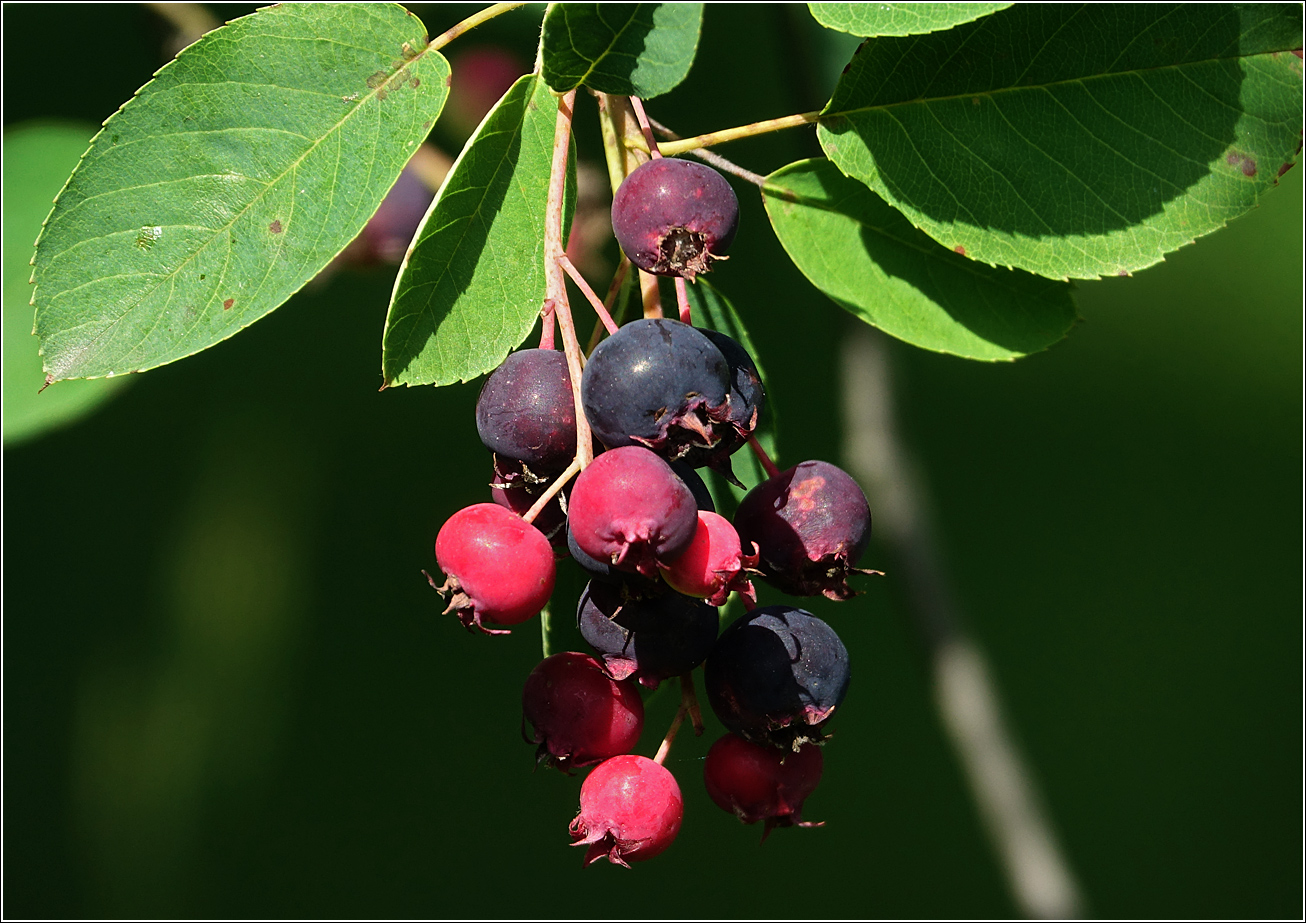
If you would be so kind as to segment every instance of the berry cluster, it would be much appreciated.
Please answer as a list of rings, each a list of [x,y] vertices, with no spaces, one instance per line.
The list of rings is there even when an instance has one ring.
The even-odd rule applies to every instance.
[[[753,436],[767,398],[756,364],[742,345],[721,333],[663,317],[647,317],[618,327],[591,352],[577,386],[563,352],[548,348],[519,350],[487,378],[476,408],[478,434],[493,454],[492,501],[458,511],[439,531],[434,552],[446,581],[437,587],[466,628],[499,635],[543,609],[553,591],[556,561],[569,556],[590,578],[577,606],[577,627],[594,654],[566,651],[545,658],[527,677],[522,698],[522,733],[537,749],[537,760],[566,771],[594,765],[580,789],[580,811],[569,827],[574,844],[587,847],[586,864],[605,857],[620,865],[655,857],[675,839],[684,810],[680,787],[661,762],[684,716],[702,731],[691,675],[702,664],[708,702],[728,732],[711,747],[704,765],[704,784],[713,801],[748,824],[816,826],[802,820],[802,806],[821,776],[827,723],[845,697],[850,677],[848,652],[829,624],[790,604],[758,607],[751,577],[758,576],[789,595],[848,599],[855,566],[870,537],[870,515],[864,494],[846,472],[819,460],[777,472]],[[730,185],[709,166],[660,157],[632,171],[614,197],[612,216],[617,239],[631,262],[646,272],[692,280],[722,256],[735,234],[739,209]],[[730,456],[750,444],[771,476],[745,495],[732,521],[718,514],[698,469],[710,468],[737,485]],[[632,754],[645,723],[641,692],[679,677],[682,705],[656,759]],[[738,594],[747,611],[720,633],[718,607]],[[577,411],[592,434],[593,461],[578,442]]]

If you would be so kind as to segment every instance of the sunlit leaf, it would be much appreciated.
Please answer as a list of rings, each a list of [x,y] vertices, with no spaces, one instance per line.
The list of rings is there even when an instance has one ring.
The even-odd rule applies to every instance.
[[[819,289],[851,313],[902,340],[924,348],[980,360],[1011,359],[1040,350],[1063,338],[1076,320],[1070,285],[1023,272],[981,265],[934,242],[863,184],[844,176],[829,161],[818,159],[791,164],[768,177],[763,200],[778,238],[799,269]]]
[[[225,339],[280,305],[331,260],[363,228],[438,115],[448,91],[449,67],[438,53],[426,50],[425,28],[417,18],[395,4],[287,4],[265,9],[210,33],[186,49],[108,121],[65,188],[43,231],[36,253],[36,323],[49,378],[97,377],[147,369],[187,356]]]
[[[703,3],[627,4],[567,4],[554,4],[543,22],[543,76],[551,88],[561,93],[583,85],[600,92],[649,98],[668,92],[683,81],[692,65],[699,38]]]
[[[509,351],[522,343],[537,320],[545,295],[544,258],[545,217],[558,103],[543,80],[532,74],[519,79],[487,117],[456,162],[426,216],[398,278],[386,325],[382,372],[386,385],[445,384],[469,380],[497,368]],[[571,190],[564,201],[574,202],[574,154],[568,159]],[[569,224],[569,208],[563,224]]]
[[[64,382],[41,391],[44,379],[38,340],[33,334],[32,288],[30,284],[32,247],[54,200],[95,133],[94,125],[37,123],[5,131],[3,167],[4,191],[3,232],[4,242],[4,326],[3,433],[6,446],[30,438],[85,415],[127,382],[127,378]]]
[[[825,27],[861,36],[902,36],[949,29],[956,25],[974,20],[1012,5],[1009,1],[993,3],[809,3],[808,7],[814,18]]]
[[[824,150],[844,173],[864,182],[940,243],[991,265],[1015,266],[1053,278],[1127,274],[1160,261],[1166,254],[1248,211],[1296,156],[1302,129],[1302,60],[1289,51],[1302,45],[1302,5],[1019,4],[972,23],[918,37],[870,39],[861,47],[838,85],[817,132]]]

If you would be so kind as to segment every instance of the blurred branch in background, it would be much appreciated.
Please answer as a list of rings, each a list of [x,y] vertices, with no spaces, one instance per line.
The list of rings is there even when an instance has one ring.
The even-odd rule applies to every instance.
[[[162,49],[166,58],[171,58],[209,32],[224,24],[202,3],[146,3],[148,8],[171,25],[175,31]]]
[[[1071,918],[1083,915],[1084,905],[1075,878],[1059,848],[1036,791],[1033,775],[1024,763],[1007,728],[985,657],[963,626],[956,604],[951,596],[929,522],[927,494],[908,453],[899,439],[894,418],[891,372],[883,334],[857,322],[841,353],[845,442],[844,454],[852,473],[867,490],[879,532],[896,555],[897,572],[915,629],[930,662],[938,711],[996,851],[1016,903],[1025,915],[1037,918]]]

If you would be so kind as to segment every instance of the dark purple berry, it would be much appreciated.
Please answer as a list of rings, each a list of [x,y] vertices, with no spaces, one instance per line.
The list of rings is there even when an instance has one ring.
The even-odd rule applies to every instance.
[[[612,203],[613,231],[622,249],[635,265],[649,273],[690,278],[709,270],[712,261],[722,257],[737,232],[739,208],[735,193],[723,176],[711,167],[692,161],[663,158],[649,161],[630,173],[617,190]]]
[[[522,694],[523,736],[528,721],[534,732],[527,742],[538,744],[537,760],[549,762],[566,771],[573,767],[587,766],[629,751],[637,744],[642,729],[644,709],[637,687],[631,682],[619,682],[609,677],[597,660],[583,653],[563,652],[548,657],[536,666],[526,680]]]
[[[775,826],[821,827],[821,822],[803,822],[801,816],[803,803],[818,785],[823,769],[822,747],[812,744],[803,745],[796,751],[748,741],[734,734],[727,734],[717,740],[709,750],[704,765],[704,779],[706,790],[714,802],[746,824],[765,821],[763,841]]]
[[[727,728],[751,740],[796,748],[807,741],[819,741],[822,737],[821,726],[844,700],[850,677],[847,650],[829,625],[804,610],[782,605],[757,608],[734,622],[722,633],[705,664],[705,686],[713,711]]]
[[[641,319],[625,325],[595,349],[583,373],[581,391],[583,408],[596,437],[609,448],[642,445],[673,461],[695,448],[710,449],[733,430],[728,422],[729,365],[719,349],[697,329],[670,319]]]
[[[583,782],[580,794],[580,811],[569,827],[574,846],[587,846],[585,866],[605,857],[612,863],[628,867],[628,862],[649,859],[665,850],[676,838],[683,816],[683,798],[674,776],[660,764],[638,754],[613,757],[597,766]]]
[[[733,519],[744,545],[754,541],[760,549],[760,568],[765,579],[781,591],[796,596],[824,595],[838,601],[856,595],[846,580],[851,573],[873,574],[878,572],[854,567],[871,538],[871,517],[866,498],[855,481],[840,468],[822,461],[806,461],[758,485],[743,498]]]
[[[596,580],[590,582],[580,599],[577,616],[581,636],[601,655],[608,673],[619,680],[633,675],[643,685],[654,688],[663,680],[688,673],[705,660],[717,637],[719,621],[716,607],[664,588],[656,591],[641,591]]]
[[[646,449],[632,446],[611,450],[598,456],[576,479],[569,505],[569,525],[577,546],[589,556],[624,570],[636,571],[650,578],[656,577],[658,563],[674,560],[689,544],[697,527],[697,508],[690,490],[663,459]]]
[[[476,418],[478,433],[483,443],[498,456],[518,460],[537,472],[559,472],[570,464],[576,453],[576,417],[570,377],[565,356],[560,350],[526,349],[510,354],[485,382],[477,403]]]
[[[522,462],[496,455],[494,459],[494,473],[490,484],[491,496],[495,503],[508,509],[520,516],[524,516],[550,485],[552,480],[534,475]],[[570,492],[570,483],[547,503],[531,523],[541,531],[555,548],[563,547],[566,542],[566,497]]]
[[[756,365],[743,346],[725,334],[705,328],[698,328],[721,352],[728,365],[729,391],[728,410],[723,421],[730,426],[715,428],[721,435],[720,441],[709,449],[691,448],[684,459],[691,465],[711,467],[737,486],[743,487],[735,477],[729,459],[732,454],[744,445],[757,428],[765,403],[765,390]]]

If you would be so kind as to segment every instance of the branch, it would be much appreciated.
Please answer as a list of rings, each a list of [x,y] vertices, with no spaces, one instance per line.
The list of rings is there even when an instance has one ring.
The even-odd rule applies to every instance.
[[[1040,918],[1068,918],[1082,915],[1084,907],[1077,883],[1056,842],[1051,825],[1040,804],[1032,772],[1025,765],[1009,732],[986,660],[966,630],[949,591],[925,510],[929,500],[896,433],[888,359],[881,334],[858,322],[855,332],[844,340],[842,372],[846,439],[845,455],[853,472],[872,498],[878,529],[896,552],[914,626],[930,660],[935,684],[936,705],[996,850],[1015,900],[1025,915]]]

